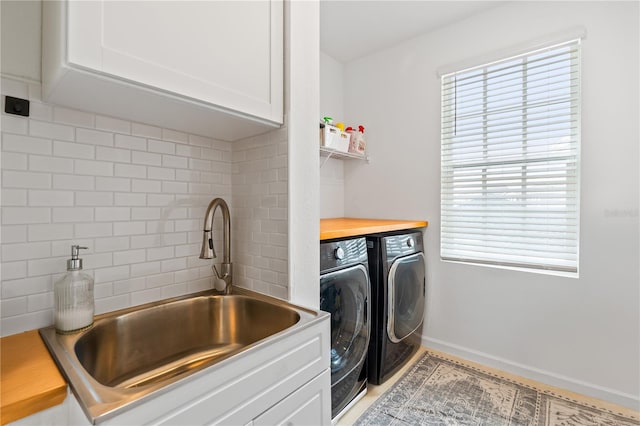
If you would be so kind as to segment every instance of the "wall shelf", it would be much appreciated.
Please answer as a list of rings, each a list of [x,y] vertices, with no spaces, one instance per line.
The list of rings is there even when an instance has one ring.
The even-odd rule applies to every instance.
[[[368,163],[370,162],[369,156],[365,154],[360,154],[338,151],[334,149],[321,146],[319,148],[321,156],[326,158],[321,162],[320,169],[324,165],[329,158],[333,158],[343,160],[362,160]]]

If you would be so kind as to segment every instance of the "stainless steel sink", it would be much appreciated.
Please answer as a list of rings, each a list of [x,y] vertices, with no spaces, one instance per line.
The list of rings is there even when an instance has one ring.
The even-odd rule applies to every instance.
[[[233,356],[253,349],[281,335],[287,335],[315,318],[315,312],[282,301],[245,290],[234,288],[234,294],[222,295],[215,292],[207,292],[150,304],[98,316],[92,329],[69,335],[57,335],[53,327],[41,329],[40,333],[91,421],[96,423],[117,414],[120,409],[134,405],[150,395],[182,380],[207,367],[216,365]]]

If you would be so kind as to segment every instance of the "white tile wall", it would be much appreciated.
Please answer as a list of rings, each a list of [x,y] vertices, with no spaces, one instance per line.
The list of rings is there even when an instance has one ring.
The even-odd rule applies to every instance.
[[[64,273],[71,243],[90,247],[83,255],[85,271],[95,277],[96,311],[102,313],[210,288],[212,284],[211,261],[198,259],[203,216],[209,201],[216,196],[225,198],[231,207],[233,231],[232,243],[235,284],[287,299],[287,137],[286,128],[237,143],[222,142],[199,136],[50,105],[39,101],[39,86],[3,77],[1,94],[31,98],[31,116],[27,118],[2,113],[1,252],[0,335],[8,335],[53,324],[53,282]],[[216,236],[216,248],[222,242]]]
[[[237,237],[232,252],[237,261],[234,265],[235,280],[242,286],[288,300],[288,193],[287,189],[288,169],[288,149],[286,127],[282,129],[234,143],[233,148],[233,172],[232,177],[234,221],[232,223],[233,232]]]

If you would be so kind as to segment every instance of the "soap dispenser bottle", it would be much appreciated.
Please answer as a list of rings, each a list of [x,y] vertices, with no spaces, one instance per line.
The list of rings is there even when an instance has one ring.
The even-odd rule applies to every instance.
[[[77,245],[71,245],[71,258],[67,262],[67,273],[54,284],[55,314],[55,327],[57,332],[61,334],[68,334],[88,328],[93,325],[94,311],[94,283],[93,278],[82,271],[82,259],[78,258],[80,249],[87,249],[87,247],[81,247]]]

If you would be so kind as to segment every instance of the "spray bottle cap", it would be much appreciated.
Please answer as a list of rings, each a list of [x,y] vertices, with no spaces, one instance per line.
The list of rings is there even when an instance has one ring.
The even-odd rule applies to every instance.
[[[78,270],[82,270],[83,266],[82,263],[82,259],[79,258],[79,250],[84,249],[88,249],[88,247],[82,247],[78,245],[72,245],[71,250],[72,258],[67,260],[67,270],[69,271]]]
[[[364,126],[360,125],[358,127],[360,132],[363,133],[364,133]]]

